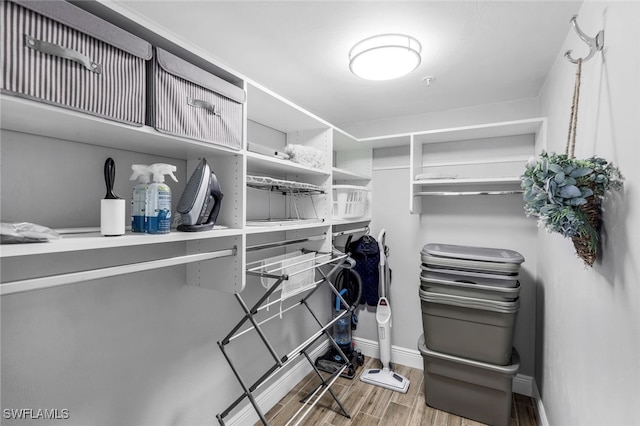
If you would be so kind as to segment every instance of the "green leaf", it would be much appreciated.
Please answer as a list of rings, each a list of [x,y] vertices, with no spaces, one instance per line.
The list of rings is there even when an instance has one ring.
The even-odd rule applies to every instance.
[[[575,206],[586,204],[587,201],[583,198],[582,197],[578,197],[569,200],[569,204]]]
[[[555,163],[552,163],[548,165],[549,170],[550,170],[555,173],[558,173],[563,171],[563,169],[560,165]]]
[[[569,186],[562,187],[560,191],[560,196],[564,198],[571,198],[580,197],[581,195],[581,191],[574,185],[567,185]]]
[[[560,185],[564,183],[565,181],[565,175],[563,171],[560,171],[563,169],[560,169],[559,173],[558,171],[554,178],[555,182]]]
[[[586,176],[592,173],[593,171],[591,168],[583,167],[575,170],[570,173],[570,176],[575,178],[580,177]]]
[[[586,198],[594,195],[593,191],[589,188],[581,188],[581,197]]]

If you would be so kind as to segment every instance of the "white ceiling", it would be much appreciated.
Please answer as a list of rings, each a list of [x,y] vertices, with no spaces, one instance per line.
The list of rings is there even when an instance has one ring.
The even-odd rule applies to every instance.
[[[283,1],[192,1],[118,0],[118,5],[202,50],[225,65],[336,125],[430,112],[537,96],[570,28],[569,20],[579,9],[581,1]],[[423,45],[422,63],[414,72],[398,80],[378,82],[361,80],[350,73],[348,66],[348,51],[359,40],[378,33],[405,33],[417,38]],[[421,80],[426,76],[436,76],[430,87]]]

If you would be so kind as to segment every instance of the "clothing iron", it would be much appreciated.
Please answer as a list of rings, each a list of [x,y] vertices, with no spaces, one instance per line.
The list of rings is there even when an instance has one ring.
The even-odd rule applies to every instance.
[[[189,180],[183,193],[178,202],[177,211],[181,217],[181,223],[177,228],[178,231],[189,232],[196,232],[210,230],[212,229],[217,219],[220,210],[223,194],[216,176],[211,170],[204,157],[197,166]]]

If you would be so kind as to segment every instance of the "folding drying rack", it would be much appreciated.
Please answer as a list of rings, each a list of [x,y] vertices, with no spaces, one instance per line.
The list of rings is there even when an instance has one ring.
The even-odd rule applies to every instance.
[[[325,379],[306,351],[323,336],[327,337],[335,349],[342,355],[343,359],[348,359],[334,339],[330,330],[337,321],[355,309],[346,302],[336,289],[329,277],[333,276],[339,268],[352,268],[354,263],[347,254],[337,254],[318,252],[312,265],[290,274],[283,273],[282,267],[279,271],[269,270],[269,265],[262,265],[260,261],[248,263],[246,274],[276,280],[252,307],[248,307],[239,293],[234,294],[244,313],[242,319],[236,324],[225,338],[217,343],[244,392],[224,411],[216,416],[221,425],[225,425],[224,418],[247,397],[264,425],[269,425],[253,395],[266,381],[275,376],[279,370],[293,362],[300,355],[304,356],[320,379],[320,383],[300,401],[304,403],[287,424],[299,425],[323,396],[329,392],[345,417],[351,418],[349,414],[331,388],[333,384],[349,364],[346,364]],[[280,356],[269,341],[261,327],[267,322],[299,306],[305,306],[318,325],[320,329],[284,356]],[[272,357],[274,362],[253,384],[247,384],[240,374],[237,367],[225,349],[233,340],[254,329]],[[327,285],[347,308],[325,325],[320,321],[307,302],[322,285]],[[280,288],[284,281],[298,274],[311,270],[316,270],[323,278],[314,281],[312,285],[300,292],[281,297],[274,301],[269,301],[269,297]],[[299,302],[266,319],[258,320],[256,315],[266,310],[272,305],[302,293],[306,293]],[[312,237],[246,247],[248,251],[259,250],[277,245],[284,245],[324,238],[324,236]],[[327,274],[320,267],[333,266]],[[251,325],[241,330],[248,321]]]

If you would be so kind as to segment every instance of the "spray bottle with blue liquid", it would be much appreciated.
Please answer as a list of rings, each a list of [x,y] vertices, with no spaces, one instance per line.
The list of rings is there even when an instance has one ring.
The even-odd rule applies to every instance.
[[[150,234],[162,234],[170,232],[172,218],[171,213],[171,189],[164,182],[165,178],[164,176],[168,174],[175,182],[179,182],[172,172],[176,172],[176,166],[160,163],[149,165],[149,169],[153,175],[153,183],[149,185],[148,196],[148,207],[146,211],[146,232]]]
[[[134,187],[132,191],[131,208],[131,228],[132,232],[142,233],[146,232],[146,212],[148,208],[148,193],[151,180],[151,176],[152,172],[148,165],[135,164],[131,166],[133,172],[129,180],[134,180],[138,179],[138,183]]]

